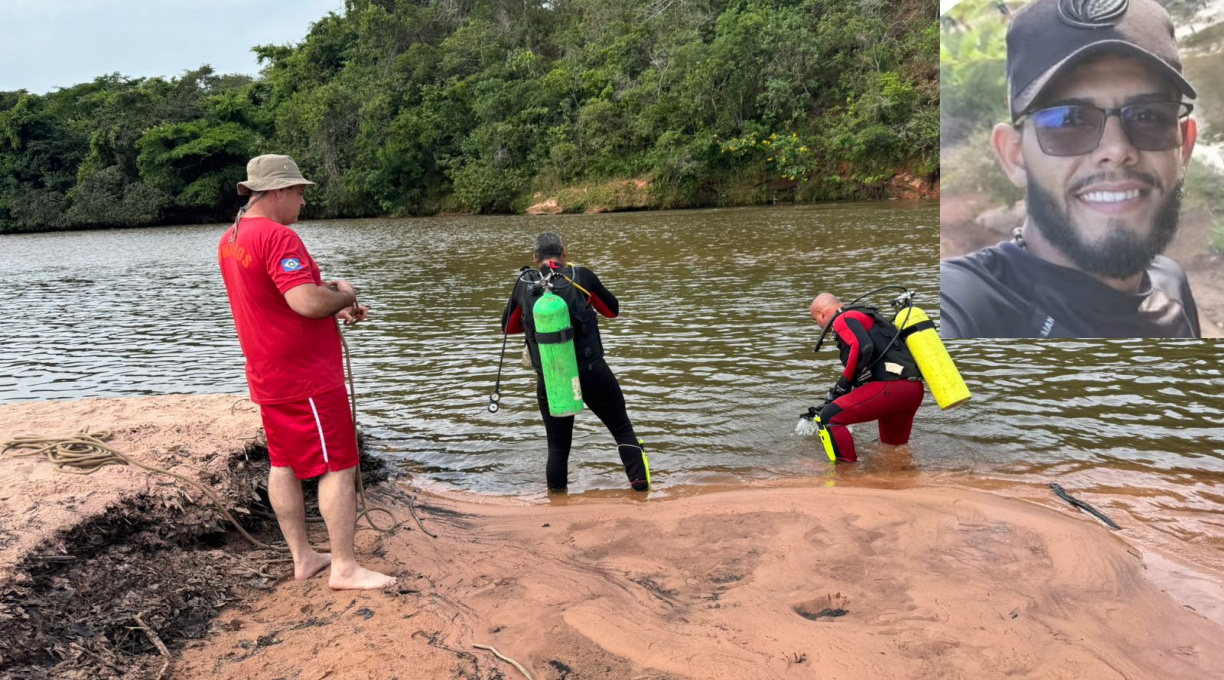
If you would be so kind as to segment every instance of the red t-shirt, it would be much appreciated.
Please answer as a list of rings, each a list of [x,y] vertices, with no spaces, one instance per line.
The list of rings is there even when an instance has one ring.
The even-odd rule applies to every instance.
[[[332,318],[311,319],[293,312],[283,295],[286,291],[303,284],[322,285],[320,271],[297,234],[289,228],[264,217],[242,219],[235,243],[228,243],[233,226],[220,239],[218,257],[241,347],[246,358],[246,373],[252,401],[258,404],[277,404],[303,400],[343,385],[344,380],[339,333]]]

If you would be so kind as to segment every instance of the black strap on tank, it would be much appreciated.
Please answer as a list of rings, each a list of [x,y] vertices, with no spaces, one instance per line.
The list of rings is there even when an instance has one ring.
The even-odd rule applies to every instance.
[[[574,332],[572,328],[566,328],[556,332],[535,332],[535,339],[538,344],[559,344],[574,339]]]
[[[899,335],[902,340],[906,340],[911,335],[918,332],[929,329],[935,329],[935,325],[933,321],[929,319],[914,324],[906,328],[899,330]]]

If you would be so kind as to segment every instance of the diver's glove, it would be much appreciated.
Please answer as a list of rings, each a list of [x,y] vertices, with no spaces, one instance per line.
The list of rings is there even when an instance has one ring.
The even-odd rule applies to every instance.
[[[852,388],[851,383],[843,376],[838,378],[838,379],[836,384],[829,391],[826,398],[828,402],[832,402],[849,393]]]

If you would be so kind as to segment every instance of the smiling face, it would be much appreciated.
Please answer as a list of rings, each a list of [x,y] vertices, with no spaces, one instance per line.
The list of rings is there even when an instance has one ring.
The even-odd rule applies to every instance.
[[[1107,117],[1100,141],[1095,149],[1081,155],[1060,157],[1045,154],[1029,119],[1016,128],[1006,125],[995,128],[995,150],[1014,183],[1027,189],[1029,218],[1044,239],[1062,253],[1072,266],[1109,278],[1123,278],[1139,273],[1163,250],[1176,230],[1181,185],[1194,141],[1193,121],[1180,122],[1181,145],[1162,151],[1140,151],[1129,138],[1118,115]],[[1085,61],[1052,83],[1032,110],[1067,104],[1090,105],[1106,110],[1140,102],[1181,100],[1176,87],[1142,61],[1124,55],[1108,54]]]

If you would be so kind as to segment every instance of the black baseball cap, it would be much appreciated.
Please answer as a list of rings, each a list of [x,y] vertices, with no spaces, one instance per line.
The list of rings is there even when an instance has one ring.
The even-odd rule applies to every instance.
[[[1088,57],[1105,52],[1133,56],[1147,62],[1168,79],[1188,98],[1195,99],[1197,93],[1183,76],[1172,23],[1166,11],[1154,0],[1036,0],[1015,12],[1007,33],[1007,67],[1010,107],[1013,120],[1026,111],[1055,77],[1067,71]]]

